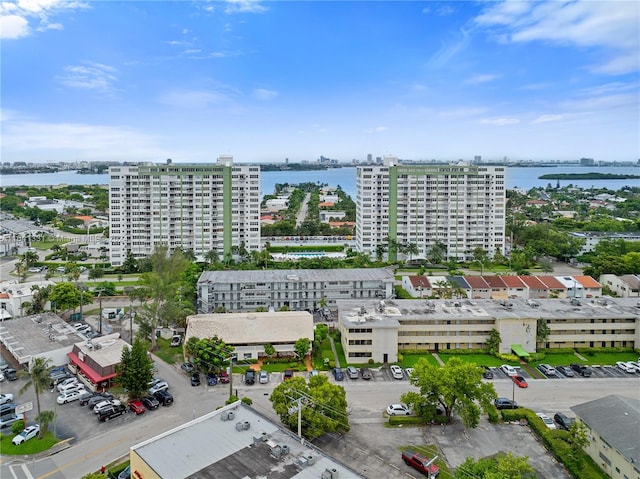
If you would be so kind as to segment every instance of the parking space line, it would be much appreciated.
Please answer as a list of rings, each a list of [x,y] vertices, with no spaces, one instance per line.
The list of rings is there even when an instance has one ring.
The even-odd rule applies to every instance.
[[[30,472],[26,464],[22,464],[21,466],[22,470],[28,479],[34,479],[33,475]]]

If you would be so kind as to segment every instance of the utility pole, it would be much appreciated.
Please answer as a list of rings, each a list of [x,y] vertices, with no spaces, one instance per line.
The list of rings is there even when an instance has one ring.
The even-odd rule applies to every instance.
[[[102,335],[102,318],[103,314],[102,307],[102,297],[103,289],[100,289],[98,298],[99,300],[99,334]]]

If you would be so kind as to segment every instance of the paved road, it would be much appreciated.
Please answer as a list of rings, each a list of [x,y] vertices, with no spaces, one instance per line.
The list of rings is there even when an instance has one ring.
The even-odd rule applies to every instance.
[[[398,402],[401,394],[413,388],[407,380],[393,380],[381,371],[376,371],[372,381],[346,380],[342,384],[347,392],[352,430],[348,436],[328,436],[322,444],[329,452],[358,469],[367,477],[407,477],[397,457],[397,446],[405,444],[437,444],[445,451],[448,462],[455,467],[470,453],[487,454],[516,447],[514,451],[548,457],[536,448],[536,441],[521,429],[501,429],[499,435],[494,426],[483,423],[477,431],[465,431],[449,426],[447,435],[438,435],[441,429],[425,428],[414,428],[402,430],[385,428],[382,412],[388,404]],[[128,414],[109,423],[99,424],[90,411],[82,411],[77,404],[58,406],[59,418],[56,432],[62,437],[74,437],[71,447],[53,456],[37,460],[4,457],[0,476],[21,479],[39,478],[74,479],[128,454],[131,446],[213,410],[224,403],[229,393],[228,385],[189,387],[188,377],[177,368],[158,361],[158,376],[168,381],[175,399],[173,406],[148,412],[138,417]],[[509,397],[514,393],[517,402],[541,412],[553,413],[560,411],[571,414],[570,406],[611,394],[618,394],[640,399],[640,377],[623,378],[575,378],[560,380],[534,380],[526,390],[513,389],[511,380],[497,379],[494,384],[499,395]],[[274,373],[268,385],[243,386],[236,375],[233,390],[253,400],[255,408],[278,422],[268,399],[274,386],[281,381],[281,374]],[[17,388],[21,382],[2,384],[3,392],[11,392],[8,387]],[[51,408],[52,395],[43,400],[43,409]],[[537,469],[551,466],[552,461],[545,459],[549,464],[536,465]],[[541,477],[554,478],[553,473],[543,473]],[[29,393],[25,393],[21,401],[30,400]],[[483,446],[469,449],[476,442]],[[72,427],[68,425],[73,421],[77,423]]]

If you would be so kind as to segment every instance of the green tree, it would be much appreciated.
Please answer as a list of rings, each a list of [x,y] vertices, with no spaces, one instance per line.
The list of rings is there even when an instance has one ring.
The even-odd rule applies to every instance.
[[[536,339],[539,344],[544,348],[545,343],[547,343],[549,339],[550,331],[547,321],[543,318],[539,318],[537,321],[536,335]]]
[[[427,258],[431,264],[438,264],[442,263],[447,251],[446,245],[440,241],[436,241],[432,247],[431,247],[427,253]]]
[[[50,382],[49,371],[51,360],[50,358],[36,356],[31,359],[28,372],[25,374],[27,381],[19,390],[19,394],[23,394],[28,389],[32,387],[36,396],[36,408],[37,416],[41,415],[40,400],[40,393],[44,391],[48,390]],[[43,431],[41,430],[38,437],[42,437]]]
[[[131,348],[124,346],[122,350],[120,364],[116,366],[117,381],[127,392],[130,399],[139,398],[147,391],[149,382],[153,379],[153,362],[146,350],[145,343],[138,338],[133,343]]]
[[[219,371],[222,367],[229,359],[234,351],[233,347],[228,345],[215,335],[215,337],[199,339],[193,345],[193,363],[196,369],[203,372]]]
[[[26,251],[22,256],[21,261],[26,265],[27,269],[36,265],[39,261],[39,257],[37,253],[33,251]]]
[[[294,350],[300,360],[300,361],[304,361],[305,356],[307,355],[310,349],[311,344],[309,338],[299,338],[294,345]]]
[[[414,365],[414,384],[419,388],[420,392],[411,391],[403,394],[401,398],[402,402],[413,407],[417,412],[424,404],[431,405],[439,405],[445,410],[445,415],[450,423],[454,411],[460,415],[465,426],[475,428],[478,424],[480,409],[486,413],[494,410],[493,400],[497,397],[493,384],[482,382],[482,369],[472,363],[465,363],[459,358],[453,357],[442,367],[429,364],[425,359],[421,359]]]
[[[269,360],[274,355],[276,351],[274,346],[270,343],[265,343],[264,346],[264,350],[265,354]]]
[[[514,456],[510,453],[500,453],[495,456],[482,458],[477,460],[469,456],[462,465],[458,467],[453,475],[454,479],[467,479],[471,477],[479,479],[534,479],[537,477],[532,466],[528,464],[528,457],[520,457]]]
[[[327,432],[347,432],[349,428],[346,395],[343,387],[330,383],[326,376],[312,376],[307,383],[303,377],[295,377],[278,385],[271,394],[270,399],[275,412],[280,416],[282,423],[297,433],[298,415],[297,407],[301,407],[301,412],[302,435],[309,440],[316,438]]]
[[[72,310],[79,306],[82,297],[81,292],[74,284],[67,282],[64,282],[54,285],[49,296],[49,300],[54,303],[57,310],[67,311]]]
[[[49,299],[50,293],[52,289],[52,285],[49,285],[42,287],[38,285],[34,285],[32,288],[32,301],[23,304],[25,309],[25,313],[28,315],[38,314],[44,312],[45,306]]]
[[[486,346],[489,353],[494,355],[498,353],[501,341],[501,336],[497,329],[493,328],[489,333],[489,337],[486,342]]]
[[[48,430],[49,425],[54,421],[56,417],[56,412],[49,410],[45,410],[40,413],[35,419],[41,428],[41,436],[45,434]]]

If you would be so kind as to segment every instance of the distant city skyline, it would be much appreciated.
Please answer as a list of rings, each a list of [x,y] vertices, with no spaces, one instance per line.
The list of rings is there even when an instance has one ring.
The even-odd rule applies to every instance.
[[[584,156],[600,161],[637,161],[640,156],[640,3],[633,1],[469,2],[336,2],[184,1],[72,2],[57,0],[23,0],[0,3],[0,34],[2,42],[2,71],[1,152],[3,162],[124,161],[211,163],[220,155],[233,155],[235,163],[310,162],[322,156],[344,162],[393,155],[406,160],[472,161],[477,154],[485,161],[577,161]]]

